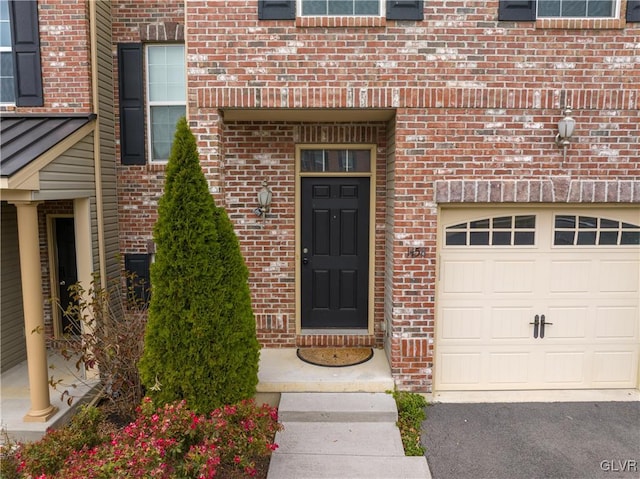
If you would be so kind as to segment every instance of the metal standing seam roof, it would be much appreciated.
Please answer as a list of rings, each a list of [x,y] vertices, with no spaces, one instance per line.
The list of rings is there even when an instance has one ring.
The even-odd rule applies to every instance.
[[[93,114],[61,115],[9,115],[3,114],[0,118],[0,177],[9,177],[17,172],[54,146],[62,141],[70,135],[95,119],[97,115]]]

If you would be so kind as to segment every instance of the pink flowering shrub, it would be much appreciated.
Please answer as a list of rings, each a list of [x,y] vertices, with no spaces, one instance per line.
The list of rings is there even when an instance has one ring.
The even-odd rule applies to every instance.
[[[276,410],[266,405],[259,407],[251,400],[219,409],[207,416],[199,415],[188,409],[185,401],[175,402],[156,409],[149,398],[145,398],[136,420],[125,427],[111,434],[110,438],[100,444],[91,446],[86,445],[71,452],[64,451],[67,456],[61,468],[55,471],[30,470],[26,462],[21,463],[20,472],[24,478],[35,477],[42,479],[108,479],[115,478],[130,479],[157,478],[206,479],[218,477],[251,477],[255,475],[255,460],[269,456],[277,447],[272,441],[279,427]]]
[[[257,409],[253,401],[245,400],[236,405],[219,408],[213,411],[210,416],[207,427],[214,429],[208,434],[217,438],[219,447],[218,451],[223,468],[229,468],[243,471],[247,476],[252,477],[256,474],[255,465],[255,458],[259,456],[256,452],[268,455],[278,447],[273,441],[276,431],[282,427],[277,421],[277,410],[264,405]]]

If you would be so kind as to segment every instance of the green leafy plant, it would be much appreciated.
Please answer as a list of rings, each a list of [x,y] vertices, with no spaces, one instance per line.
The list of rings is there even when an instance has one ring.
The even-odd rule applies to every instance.
[[[151,267],[152,292],[143,354],[140,364],[140,372],[148,393],[158,405],[185,398],[194,410],[200,413],[207,413],[224,404],[235,403],[254,395],[257,382],[259,350],[247,281],[248,273],[240,252],[238,242],[225,211],[216,207],[201,167],[195,139],[184,117],[179,120],[166,172],[164,194],[159,201],[158,220],[154,228],[156,251],[155,261]]]
[[[389,391],[395,399],[398,411],[398,420],[397,424],[400,430],[402,440],[406,456],[423,456],[425,451],[420,440],[422,423],[426,418],[425,408],[428,404],[425,398],[420,394],[403,391]]]
[[[63,313],[68,320],[72,330],[81,331],[80,335],[66,334],[51,343],[65,359],[75,361],[76,374],[74,379],[78,382],[85,382],[84,376],[85,368],[89,370],[97,368],[99,378],[103,384],[102,397],[106,402],[105,409],[125,423],[134,419],[136,409],[144,395],[137,364],[142,356],[147,304],[135,294],[135,290],[144,287],[141,280],[132,273],[125,272],[122,276],[128,286],[124,287],[121,280],[114,280],[105,288],[101,286],[99,278],[95,277],[87,290],[79,283],[69,286],[71,302]],[[61,378],[57,378],[54,370],[50,380],[50,385],[61,392],[62,396],[70,405],[75,398],[73,392],[78,383],[66,384]]]

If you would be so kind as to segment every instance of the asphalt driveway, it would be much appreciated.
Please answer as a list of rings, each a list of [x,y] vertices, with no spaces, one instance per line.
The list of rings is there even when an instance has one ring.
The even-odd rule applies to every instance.
[[[437,403],[426,407],[427,417],[422,429],[422,441],[426,449],[426,457],[434,479],[509,479],[570,478],[581,479],[600,478],[615,479],[640,478],[640,402],[500,403],[464,404]]]

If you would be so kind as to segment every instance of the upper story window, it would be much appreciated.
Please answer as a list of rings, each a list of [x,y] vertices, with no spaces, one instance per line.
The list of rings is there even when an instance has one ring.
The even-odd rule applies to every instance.
[[[537,1],[499,0],[498,20],[515,21],[536,21],[537,27],[548,28],[589,28],[593,29],[614,28],[623,28],[627,22],[640,22],[640,0],[626,0],[626,16],[622,15],[622,0],[541,0]]]
[[[8,103],[13,104],[15,100],[14,75],[11,41],[11,33],[9,13],[8,0],[0,0],[0,103]]]
[[[300,5],[300,10],[303,16],[382,16],[385,3],[381,0],[298,0]]]
[[[617,17],[617,6],[619,2],[616,0],[542,0],[537,2],[537,14],[538,18],[613,18]]]
[[[338,23],[342,26],[363,26],[361,16],[367,19],[364,23],[370,26],[383,26],[386,20],[404,20],[421,21],[424,17],[424,0],[396,0],[392,1],[384,0],[258,0],[258,19],[263,20],[296,20],[297,26],[314,26],[314,21],[318,20],[317,26],[335,26],[334,19],[339,18],[343,21]]]
[[[164,161],[168,160],[177,122],[180,117],[186,115],[186,89],[185,56],[184,45],[155,44],[146,46],[146,82],[149,135],[151,161]]]

